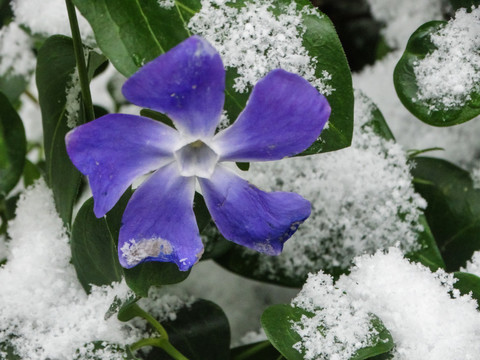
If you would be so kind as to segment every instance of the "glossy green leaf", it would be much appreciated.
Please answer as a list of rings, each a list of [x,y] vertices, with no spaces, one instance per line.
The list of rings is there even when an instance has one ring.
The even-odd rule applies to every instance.
[[[436,126],[449,126],[462,123],[471,119],[480,114],[480,93],[474,92],[470,93],[471,100],[466,100],[464,105],[449,109],[438,109],[432,110],[431,102],[420,100],[414,101],[417,95],[419,89],[416,80],[414,70],[414,65],[436,49],[429,37],[443,27],[447,23],[444,21],[433,21],[420,26],[412,35],[409,40],[405,51],[398,63],[394,72],[394,82],[396,91],[403,105],[414,115],[425,123]]]
[[[228,321],[224,313],[220,307],[212,302],[205,300],[198,300],[190,306],[179,310],[174,321],[166,321],[162,323],[169,336],[169,339],[173,346],[179,350],[182,354],[190,360],[224,360],[229,359],[230,347],[230,330]],[[172,360],[163,350],[155,348],[143,358],[147,360]]]
[[[289,360],[304,360],[303,354],[294,349],[293,345],[302,340],[301,337],[292,328],[292,323],[301,321],[302,316],[312,317],[312,314],[302,309],[285,305],[273,305],[266,309],[262,316],[261,321],[268,338],[278,351]],[[386,353],[392,349],[394,345],[392,337],[379,318],[373,316],[371,323],[372,326],[378,333],[374,340],[374,345],[360,349],[349,360],[364,360],[382,354]],[[318,327],[322,327],[321,323]]]
[[[269,341],[263,341],[261,342],[255,343],[238,347],[231,349],[230,358],[232,360],[276,360],[283,359],[283,357],[273,346]]]
[[[421,215],[419,221],[424,229],[418,236],[418,240],[421,246],[421,248],[417,251],[406,254],[407,258],[413,261],[418,262],[430,268],[431,271],[434,272],[440,268],[445,268],[445,264],[439,249],[435,241],[435,239],[431,231],[426,218],[425,215]]]
[[[480,277],[474,274],[463,272],[455,272],[454,277],[458,280],[454,283],[454,287],[460,291],[462,295],[471,293],[472,298],[476,300],[479,308],[480,308]]]
[[[308,149],[302,154],[305,155],[336,150],[350,146],[353,132],[353,113],[354,99],[350,69],[338,36],[332,23],[326,15],[319,13],[321,15],[303,15],[306,30],[303,36],[303,44],[310,56],[316,58],[318,62],[316,69],[316,76],[320,78],[322,71],[326,70],[332,76],[331,85],[335,90],[332,94],[327,96],[328,101],[331,107],[332,111],[328,124],[328,128],[324,129],[319,139]],[[303,6],[312,6],[308,0],[297,0],[297,3]],[[291,2],[283,0],[287,5]]]
[[[130,76],[142,65],[160,55],[190,36],[185,25],[200,7],[200,0],[183,0],[175,1],[176,5],[170,9],[162,8],[157,0],[112,1],[108,0],[73,0],[74,3],[93,28],[98,45],[102,51],[111,61],[114,66],[125,76]]]
[[[429,225],[445,262],[447,271],[456,271],[472,257],[473,252],[480,249],[480,190],[474,189],[472,181],[468,172],[445,160],[425,157],[417,157],[413,160],[415,165],[412,171],[416,191],[424,197],[428,204],[425,214]]]
[[[39,51],[37,64],[36,79],[42,115],[46,164],[46,179],[53,192],[57,210],[66,226],[70,227],[73,206],[77,196],[81,175],[73,165],[66,152],[65,143],[65,135],[70,130],[67,125],[66,104],[66,90],[69,85],[71,77],[76,65],[72,40],[64,36],[56,35],[47,39]],[[89,61],[89,76],[92,77],[94,72],[104,61],[104,57],[92,52]],[[85,122],[84,114],[82,110],[78,114],[77,125]]]
[[[26,151],[26,140],[24,127],[21,119],[4,94],[0,93],[0,195],[4,196],[12,190],[22,175],[24,166]]]
[[[302,309],[288,305],[274,305],[267,308],[262,315],[261,320],[262,325],[269,340],[280,353],[288,360],[303,360],[304,358],[302,354],[292,347],[293,345],[301,341],[301,336],[292,329],[292,322],[296,322],[300,321],[303,315],[311,316],[311,314],[306,312]]]
[[[97,219],[93,212],[94,201],[92,197],[83,204],[76,217],[72,227],[71,241],[72,259],[72,263],[76,270],[78,279],[86,291],[89,292],[92,284],[100,286],[110,284],[121,280],[123,272],[119,262],[117,253],[116,240],[110,230],[106,218],[104,217]],[[116,207],[109,212],[109,219],[112,212],[121,217],[121,213],[118,209],[125,206],[120,202]]]

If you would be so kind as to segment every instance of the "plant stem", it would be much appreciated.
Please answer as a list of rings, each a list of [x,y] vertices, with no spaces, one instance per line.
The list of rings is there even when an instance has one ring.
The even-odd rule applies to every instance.
[[[92,100],[89,86],[89,82],[87,70],[87,67],[83,50],[83,46],[80,34],[75,8],[71,0],[65,0],[69,19],[76,61],[79,77],[82,96],[85,112],[86,121],[88,122],[94,120],[95,118]]]
[[[145,338],[147,339],[142,339],[131,345],[130,344],[130,348],[133,352],[144,346],[152,346],[157,347],[162,349],[174,359],[177,360],[189,360],[185,356],[178,351],[169,341],[163,338]]]
[[[168,341],[168,334],[162,325],[152,316],[146,312],[136,304],[135,305],[135,313],[136,315],[141,317],[146,320],[157,330],[160,335],[160,338],[165,340]]]

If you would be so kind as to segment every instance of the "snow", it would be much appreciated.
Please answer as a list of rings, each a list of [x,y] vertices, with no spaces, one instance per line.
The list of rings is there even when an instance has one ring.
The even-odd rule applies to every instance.
[[[208,0],[202,0],[202,9],[192,17],[188,25],[191,31],[206,38],[216,49],[220,54],[224,63],[228,67],[236,68],[239,76],[235,80],[234,89],[241,93],[245,91],[272,70],[278,68],[299,74],[308,80],[325,95],[331,94],[334,90],[329,83],[332,75],[325,70],[320,78],[315,77],[315,70],[318,65],[316,58],[310,57],[307,51],[303,46],[301,37],[305,31],[303,24],[302,16],[314,14],[314,10],[308,7],[298,10],[294,1],[284,8],[285,12],[275,17],[272,11],[275,7],[272,0],[261,0],[254,2],[246,2],[244,7],[237,8],[228,6],[222,1],[212,2]]]
[[[467,12],[465,8],[460,8],[452,19],[446,25],[436,32],[431,34],[430,39],[436,49],[414,64],[414,71],[418,87],[417,97],[413,100],[428,104],[430,110],[448,110],[463,107],[467,101],[471,100],[470,93],[475,92],[480,92],[480,55],[478,51],[480,47],[480,8],[472,8],[471,12]]]
[[[369,4],[372,15],[378,20],[384,22],[385,26],[382,31],[382,33],[388,45],[393,48],[402,48],[406,43],[415,29],[426,22],[436,19],[442,19],[442,0],[423,0],[419,1],[415,0],[391,1],[385,0],[366,0]]]
[[[467,272],[475,275],[479,277],[480,277],[480,251],[475,251],[473,255],[472,256],[471,260],[468,261],[465,267],[466,268],[461,268],[460,271]]]
[[[70,28],[66,6],[64,0],[12,0],[11,5],[14,15],[14,21],[19,25],[25,26],[34,34],[46,37],[56,34],[61,34],[71,36]],[[77,16],[81,35],[84,42],[89,45],[94,46],[95,42],[92,29],[84,17],[77,11]]]
[[[55,210],[52,194],[42,179],[32,187],[28,188],[19,200],[15,219],[9,223],[8,261],[0,270],[0,343],[6,342],[12,345],[21,358],[33,360],[43,360],[47,358],[63,360],[73,359],[76,350],[88,343],[100,340],[118,344],[130,343],[138,339],[139,331],[113,317],[105,321],[104,316],[116,296],[124,297],[129,290],[124,282],[107,287],[93,287],[91,295],[87,295],[78,281],[73,267],[70,263],[71,254],[67,236],[61,220]]]
[[[322,359],[343,360],[349,360],[357,350],[373,345],[373,337],[379,333],[371,325],[371,315],[361,306],[362,304],[354,301],[341,289],[334,286],[332,277],[321,272],[313,277],[311,274],[300,292],[291,304],[313,314],[311,317],[303,315],[300,321],[293,324],[292,329],[300,335],[301,341],[293,345],[296,350],[303,353],[306,360]],[[328,331],[326,335],[319,331],[319,326]]]
[[[33,43],[29,36],[15,23],[13,22],[5,26],[0,29],[0,76],[6,77],[21,76],[27,79],[27,81],[32,74],[36,65],[35,56],[32,50]]]
[[[70,76],[70,78],[67,84],[66,93],[66,99],[65,112],[67,120],[67,126],[72,130],[77,124],[77,122],[81,105],[80,98],[81,100],[81,88],[78,70],[76,67]]]
[[[476,310],[477,304],[469,295],[463,297],[453,286],[454,280],[453,275],[440,271],[433,273],[426,267],[410,262],[402,257],[401,251],[392,247],[387,253],[379,252],[373,255],[365,255],[355,259],[356,266],[352,268],[350,275],[342,275],[332,288],[331,277],[321,273],[310,276],[306,285],[292,304],[312,304],[316,317],[328,316],[339,310],[341,316],[358,316],[359,324],[365,321],[365,313],[372,313],[379,317],[390,332],[396,346],[393,351],[395,360],[451,360],[455,359],[470,360],[477,359],[480,352],[480,313]],[[356,326],[353,320],[333,323],[327,327],[329,336],[317,343],[308,343],[311,351],[318,353],[330,351],[337,345],[331,338],[341,338],[350,331],[350,326]],[[343,311],[338,303],[339,298],[342,302],[344,296],[348,305]],[[353,347],[354,338],[346,343]],[[328,341],[332,342],[326,349],[325,345]],[[353,314],[349,306],[353,306],[355,310]],[[318,359],[330,359],[320,356]]]

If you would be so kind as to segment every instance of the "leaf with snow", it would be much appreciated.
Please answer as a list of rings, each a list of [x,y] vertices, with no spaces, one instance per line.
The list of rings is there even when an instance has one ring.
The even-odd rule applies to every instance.
[[[450,21],[434,21],[424,24],[415,31],[410,38],[405,51],[394,70],[394,82],[397,93],[404,106],[414,115],[421,120],[431,125],[438,126],[449,126],[462,123],[471,119],[480,114],[480,55],[477,51],[480,47],[480,8],[474,8],[470,13],[461,8]]]

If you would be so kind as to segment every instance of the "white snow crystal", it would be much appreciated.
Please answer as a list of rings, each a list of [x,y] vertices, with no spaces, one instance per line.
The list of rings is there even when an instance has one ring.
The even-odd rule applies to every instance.
[[[188,25],[191,30],[207,39],[219,52],[225,65],[236,69],[239,75],[235,80],[234,88],[239,92],[244,92],[273,69],[280,68],[301,75],[315,86],[325,95],[331,94],[334,90],[329,83],[332,75],[325,70],[320,78],[315,77],[317,62],[315,58],[310,57],[302,42],[302,36],[304,32],[302,16],[306,14],[313,15],[315,11],[308,7],[298,10],[295,2],[284,8],[284,12],[277,16],[272,13],[274,6],[272,0],[247,1],[244,6],[238,7],[227,6],[223,1],[212,2],[207,0],[202,0],[202,9],[192,17]]]
[[[321,272],[316,275],[311,274],[300,292],[291,304],[314,314],[310,317],[304,315],[300,321],[293,324],[292,329],[301,336],[301,341],[295,344],[294,348],[303,353],[306,360],[320,359],[349,360],[357,350],[373,345],[372,338],[379,333],[371,325],[372,316],[356,302],[349,298],[345,292],[334,285],[332,277]],[[323,327],[319,332],[319,325]]]
[[[71,36],[70,28],[66,6],[64,0],[12,0],[11,5],[14,15],[14,21],[18,24],[26,27],[35,34],[38,34],[46,37],[56,34],[61,34]],[[81,35],[84,42],[93,47],[95,43],[93,32],[89,24],[77,10],[77,16]]]
[[[464,8],[460,8],[449,22],[437,32],[431,35],[431,40],[437,49],[426,55],[424,59],[418,61],[414,66],[414,71],[418,87],[417,97],[413,100],[426,102],[431,110],[446,110],[463,106],[467,100],[471,100],[470,92],[480,92],[480,8],[473,8],[469,14]]]
[[[158,0],[158,5],[163,8],[168,9],[173,8],[175,5],[175,1],[173,0]]]
[[[347,317],[354,316],[350,321],[340,321],[329,328],[329,338],[342,337],[350,331],[350,326],[355,327],[354,319],[359,312],[358,322],[365,322],[365,313],[372,313],[379,317],[392,336],[395,344],[394,353],[394,360],[476,360],[480,351],[480,314],[477,310],[477,303],[469,296],[462,296],[453,287],[454,280],[453,275],[440,271],[433,273],[425,266],[408,262],[397,248],[391,248],[388,253],[378,252],[374,255],[365,255],[355,259],[355,266],[349,275],[342,275],[333,287],[330,278],[321,273],[310,277],[304,289],[294,301],[294,303],[319,305],[323,308],[315,312],[330,314],[342,309],[338,301],[348,304],[340,314]],[[308,344],[312,352],[333,351],[335,343],[331,343],[329,348],[321,347],[329,341],[326,337],[322,342]],[[349,306],[355,307],[355,312],[351,312]]]
[[[29,78],[33,72],[36,64],[35,57],[32,50],[32,41],[22,29],[18,25],[12,22],[6,26],[5,26],[0,29],[0,76],[10,77],[18,75],[27,78]]]
[[[460,271],[467,272],[475,275],[479,277],[480,277],[480,251],[475,251],[471,259],[467,263],[465,268],[461,268]]]
[[[377,19],[385,23],[385,27],[382,32],[388,44],[394,48],[402,48],[407,41],[414,30],[425,22],[437,19],[442,19],[442,0],[405,0],[401,1],[393,0],[367,0],[369,4],[373,16]]]
[[[70,78],[66,88],[66,99],[65,112],[67,120],[67,126],[72,129],[76,126],[79,114],[81,104],[80,99],[81,93],[81,89],[79,75],[78,70],[76,67],[70,76]]]
[[[60,360],[72,360],[76,350],[93,341],[106,341],[118,344],[132,343],[138,339],[140,333],[130,326],[120,322],[114,317],[104,321],[104,316],[116,296],[124,297],[129,290],[124,282],[107,287],[93,287],[91,294],[87,295],[78,281],[74,268],[70,263],[71,255],[67,236],[61,220],[56,212],[51,191],[47,187],[44,181],[40,180],[32,187],[28,188],[19,200],[15,219],[9,223],[9,234],[12,239],[8,242],[9,252],[7,262],[0,270],[0,342],[10,344],[22,359],[37,360],[53,359]]]

